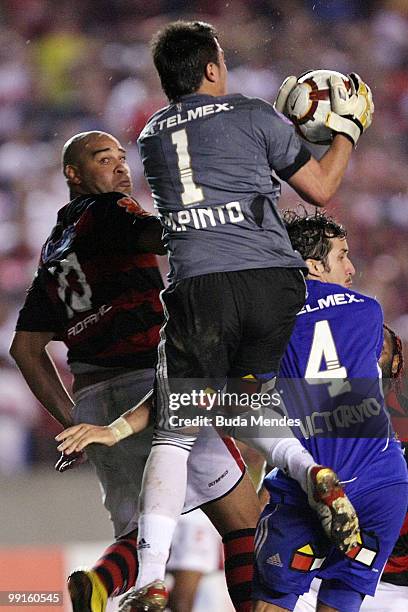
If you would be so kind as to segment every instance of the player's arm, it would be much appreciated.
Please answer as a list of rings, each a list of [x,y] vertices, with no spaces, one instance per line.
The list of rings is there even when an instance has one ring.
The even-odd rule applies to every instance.
[[[136,199],[130,196],[118,193],[108,194],[111,205],[111,208],[106,209],[107,219],[102,219],[104,223],[108,223],[110,228],[109,237],[115,236],[122,246],[127,243],[132,250],[144,253],[150,253],[158,255],[166,255],[166,249],[163,243],[162,238],[163,228],[159,218],[155,216],[143,209]],[[102,229],[101,236],[105,235]]]
[[[137,405],[126,412],[108,426],[100,426],[83,423],[70,427],[57,435],[55,439],[61,443],[57,448],[66,455],[83,451],[89,444],[96,443],[102,444],[108,446],[113,446],[120,441],[134,434],[141,432],[149,425],[152,405],[152,390],[147,396],[140,401]]]
[[[345,136],[341,134],[337,134],[334,138],[333,142],[328,150],[323,157],[319,161],[312,157],[296,172],[290,177],[287,181],[296,192],[306,201],[317,206],[325,206],[335,194],[338,189],[347,167],[353,148],[351,141]]]
[[[266,114],[269,109],[265,109],[265,114],[270,125],[264,125],[264,131],[266,135],[268,159],[271,167],[276,173],[280,179],[288,183],[305,201],[317,206],[325,206],[336,192],[343,177],[352,152],[352,144],[347,137],[342,134],[337,134],[327,152],[319,161],[313,157],[302,140],[298,136],[292,123],[273,109],[269,111],[270,115]]]
[[[60,378],[55,365],[46,348],[55,335],[54,331],[16,331],[10,349],[10,354],[15,361],[32,392],[39,402],[44,406],[51,416],[64,427],[72,426],[72,408],[74,403]]]
[[[163,228],[158,218],[152,216],[145,228],[138,238],[138,247],[140,251],[160,255],[165,255],[167,252],[162,240]]]

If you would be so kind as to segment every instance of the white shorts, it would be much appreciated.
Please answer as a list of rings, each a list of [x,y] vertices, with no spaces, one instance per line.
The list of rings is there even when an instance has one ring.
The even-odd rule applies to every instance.
[[[366,596],[360,609],[360,612],[399,612],[408,611],[408,587],[400,586],[380,581],[377,587],[376,592],[374,597]],[[316,612],[317,595],[320,584],[320,580],[314,578],[309,592],[299,598],[296,606],[294,612]]]
[[[220,536],[205,514],[201,510],[197,509],[180,517],[174,536],[167,568],[170,572],[178,570],[187,570],[199,572],[203,574],[207,574],[219,570],[222,566],[223,557],[222,554],[222,541]]]
[[[87,455],[95,467],[102,489],[104,504],[110,514],[116,538],[126,535],[137,528],[138,516],[138,501],[145,462],[150,450],[152,433],[150,429],[141,434],[130,436],[112,447],[94,445],[87,447]],[[188,461],[188,477],[186,501],[183,512],[188,512],[204,504],[227,495],[242,479],[245,469],[240,453],[231,439],[222,439],[212,427],[203,427],[191,452]],[[145,369],[121,375],[103,382],[84,388],[74,395],[75,404],[74,415],[75,423],[88,423],[106,426],[140,401],[152,387],[154,378],[154,369]]]

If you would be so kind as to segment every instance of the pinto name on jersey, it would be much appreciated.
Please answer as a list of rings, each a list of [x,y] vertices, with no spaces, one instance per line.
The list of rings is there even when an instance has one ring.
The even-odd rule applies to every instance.
[[[158,213],[163,224],[174,231],[186,231],[187,226],[197,229],[204,229],[211,226],[222,225],[229,223],[238,223],[246,221],[239,202],[230,202],[226,204],[214,207],[203,207],[188,209],[182,211],[166,213]]]

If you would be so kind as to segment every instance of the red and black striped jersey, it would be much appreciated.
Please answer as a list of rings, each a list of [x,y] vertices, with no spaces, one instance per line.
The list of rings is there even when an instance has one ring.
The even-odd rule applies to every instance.
[[[397,541],[385,567],[381,580],[390,583],[401,586],[408,586],[408,508],[407,513]],[[387,396],[387,406],[389,410],[393,424],[397,426],[395,431],[399,431],[401,437],[407,463],[408,463],[408,399],[400,394],[391,391]]]
[[[68,363],[81,362],[98,366],[147,368],[154,366],[163,314],[159,295],[163,285],[154,252],[161,252],[160,243],[161,229],[159,219],[145,212],[129,197],[119,192],[76,197],[59,211],[56,224],[42,248],[38,269],[18,318],[16,329],[20,331],[55,331],[54,339],[63,341],[68,346]]]

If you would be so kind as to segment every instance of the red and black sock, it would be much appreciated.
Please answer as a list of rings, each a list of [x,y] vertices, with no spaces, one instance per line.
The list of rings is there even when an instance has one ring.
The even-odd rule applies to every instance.
[[[125,538],[119,540],[106,549],[104,553],[92,568],[101,580],[107,590],[108,596],[115,596],[123,594],[135,584],[136,580],[138,564],[137,557],[137,543],[136,539],[130,538]]]
[[[251,612],[252,608],[252,587],[254,556],[254,544],[255,528],[233,531],[223,537],[225,564],[225,572],[227,585],[230,596],[236,612]]]

